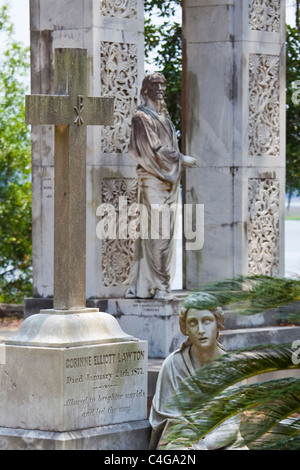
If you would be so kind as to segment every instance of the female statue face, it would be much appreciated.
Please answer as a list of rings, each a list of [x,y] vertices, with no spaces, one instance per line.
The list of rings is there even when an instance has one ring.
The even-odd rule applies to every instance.
[[[186,318],[186,333],[189,337],[192,343],[196,348],[201,350],[206,349],[214,348],[216,344],[218,335],[218,328],[216,319],[214,314],[208,310],[189,309]]]

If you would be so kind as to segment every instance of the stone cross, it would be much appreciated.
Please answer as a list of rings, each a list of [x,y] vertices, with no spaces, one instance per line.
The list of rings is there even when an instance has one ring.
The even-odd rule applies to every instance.
[[[55,66],[54,95],[32,95],[26,96],[26,123],[37,125],[55,125],[55,187],[54,222],[54,310],[71,310],[84,309],[86,305],[86,142],[88,125],[113,125],[113,98],[87,97],[87,51],[83,49],[55,49]]]

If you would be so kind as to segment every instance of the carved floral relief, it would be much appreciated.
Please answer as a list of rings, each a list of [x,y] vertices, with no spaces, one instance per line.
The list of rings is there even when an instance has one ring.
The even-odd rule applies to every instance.
[[[102,183],[102,203],[110,204],[114,207],[116,215],[116,219],[117,235],[116,239],[106,239],[102,241],[102,278],[104,287],[109,287],[129,284],[130,270],[133,263],[134,249],[134,239],[129,236],[131,234],[120,234],[119,229],[120,225],[119,223],[120,213],[121,209],[123,212],[122,216],[128,212],[128,208],[137,201],[137,192],[138,186],[137,179],[133,178],[103,178]],[[120,197],[123,205],[125,203],[126,207],[120,205]],[[128,224],[132,220],[128,215]]]
[[[102,152],[107,153],[127,153],[128,145],[130,139],[131,119],[137,107],[138,98],[137,93],[138,88],[137,81],[137,46],[134,44],[126,44],[106,42],[102,42],[101,47],[101,96],[110,96],[115,98],[115,104],[114,113],[115,119],[114,126],[102,128]]]
[[[249,0],[249,25],[251,30],[257,31],[276,32],[280,32],[281,15],[280,11],[281,7],[281,0]]]
[[[129,18],[136,18],[137,14],[137,0],[100,0],[100,12],[102,16],[116,17]]]
[[[279,88],[279,57],[272,55],[251,54],[249,60],[249,155],[254,156],[278,156],[280,151],[279,144],[280,117]]]
[[[279,181],[275,179],[250,179],[248,188],[249,192],[249,214],[248,237],[248,270],[249,274],[260,274],[272,276],[278,275],[279,267],[279,196],[280,194]]]

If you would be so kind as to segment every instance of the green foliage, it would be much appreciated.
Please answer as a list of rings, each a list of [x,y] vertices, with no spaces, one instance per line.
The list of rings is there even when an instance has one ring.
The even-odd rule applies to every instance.
[[[155,70],[161,72],[165,77],[167,81],[167,88],[165,97],[169,113],[178,133],[179,145],[181,140],[181,95],[182,73],[182,29],[180,24],[174,20],[176,9],[182,2],[175,0],[166,1],[160,0],[145,0],[145,6],[146,17],[145,22],[145,51],[146,59],[149,65],[151,55],[155,55],[154,62]],[[153,11],[157,12],[157,16],[162,19],[161,24],[155,24],[152,19],[151,14]]]
[[[196,371],[194,375],[181,383],[176,394],[170,401],[170,407],[180,411],[180,416],[177,421],[169,430],[166,437],[166,443],[172,442],[172,448],[190,447],[223,423],[232,418],[239,420],[241,434],[246,444],[250,449],[269,450],[299,449],[300,441],[300,379],[292,378],[280,378],[262,382],[252,383],[245,383],[246,380],[264,373],[300,369],[300,345],[297,340],[291,347],[286,345],[260,345],[244,350],[234,351],[224,355]],[[300,299],[300,280],[294,280],[257,275],[257,276],[239,276],[231,279],[203,284],[199,293],[189,296],[183,303],[192,302],[192,308],[203,308],[203,303],[207,302],[207,295],[213,296],[221,306],[229,306],[230,311],[238,314],[247,315],[261,313],[267,310],[297,303]],[[300,321],[300,307],[293,313],[289,310],[285,313],[281,309],[277,315],[280,319],[285,315],[288,321]]]
[[[264,382],[244,384],[245,380],[263,373],[295,369],[300,367],[292,361],[293,350],[283,345],[257,347],[247,351],[240,350],[223,356],[209,364],[197,370],[195,374],[180,385],[177,394],[170,400],[170,407],[181,410],[182,416],[174,426],[170,427],[165,442],[172,442],[172,446],[187,447],[197,442],[227,420],[234,417],[240,421],[240,429],[242,437],[249,448],[262,450],[269,449],[299,449],[300,437],[300,379],[290,378],[276,379]]]
[[[25,124],[25,109],[24,96],[27,90],[26,83],[29,67],[29,51],[14,40],[14,31],[8,15],[8,7],[5,3],[0,9],[0,38],[1,42],[0,67],[0,225],[1,229],[0,246],[0,302],[21,302],[24,296],[31,294],[31,187],[30,176],[31,172],[30,139],[28,128]]]
[[[212,282],[201,285],[201,292],[205,292],[210,294],[217,298],[219,305],[225,306],[230,304],[230,311],[243,315],[251,315],[264,312],[264,311],[277,308],[282,306],[300,301],[300,279],[275,278],[270,276],[256,275],[251,276],[238,276],[234,278],[221,281]],[[300,305],[298,309],[292,313],[288,311],[286,314],[282,309],[278,315],[282,320],[284,317],[291,322],[300,321]]]
[[[287,94],[286,131],[287,138],[286,147],[286,183],[287,191],[290,195],[296,191],[300,196],[300,38],[298,29],[287,26],[286,55],[286,66]]]

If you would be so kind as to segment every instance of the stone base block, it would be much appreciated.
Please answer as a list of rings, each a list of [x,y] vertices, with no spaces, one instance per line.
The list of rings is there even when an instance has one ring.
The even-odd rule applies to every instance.
[[[222,331],[219,336],[220,341],[227,351],[267,344],[287,344],[291,345],[295,340],[299,340],[300,336],[300,326],[290,327],[270,326],[272,327],[248,328]]]
[[[106,312],[116,318],[123,331],[140,339],[148,341],[148,354],[150,358],[165,358],[185,340],[179,329],[179,317],[180,303],[183,297],[187,293],[176,293],[176,299],[168,301],[164,300],[145,299],[126,299],[122,298],[114,299],[91,299],[87,300],[87,308],[101,308],[101,312]],[[50,308],[53,303],[53,299],[26,299],[25,304],[25,318],[29,318],[37,313],[41,307],[44,309]]]
[[[38,314],[40,311],[45,310],[53,309],[53,298],[49,297],[50,298],[35,297],[37,298],[25,298],[24,303],[24,317],[25,319],[31,316],[31,315]],[[107,304],[107,299],[86,299],[86,308],[97,308],[101,312],[106,312]]]
[[[139,340],[124,333],[113,316],[93,309],[85,309],[76,311],[44,311],[25,320],[15,335],[11,336],[2,346],[0,369],[0,426],[2,433],[1,446],[13,446],[15,441],[18,448],[28,442],[33,446],[89,446],[89,431],[95,438],[94,448],[109,448],[113,441],[128,425],[132,436],[139,427],[147,418],[147,342]],[[120,445],[116,439],[115,446],[125,445],[125,439]],[[132,421],[139,424],[131,429]]]
[[[182,344],[186,339],[180,331],[179,324],[179,315],[181,298],[169,301],[151,299],[147,300],[135,299],[109,299],[107,305],[107,312],[115,317],[124,331],[140,338],[148,342],[148,354],[149,358],[165,358]]]
[[[3,450],[147,450],[149,443],[151,433],[151,429],[148,420],[141,420],[132,422],[93,428],[78,431],[66,432],[51,432],[34,430],[6,428],[0,427],[0,451]]]

